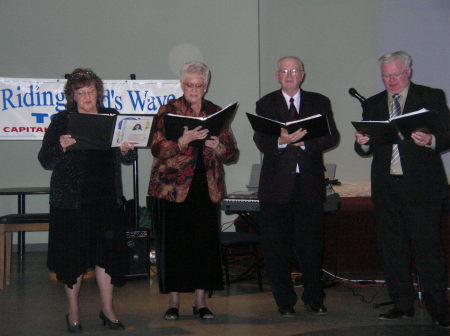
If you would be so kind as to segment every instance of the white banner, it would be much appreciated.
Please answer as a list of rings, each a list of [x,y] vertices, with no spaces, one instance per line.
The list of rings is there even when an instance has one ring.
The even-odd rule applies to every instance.
[[[53,116],[59,112],[64,110],[66,102],[64,92],[65,79],[39,79],[17,78],[0,78],[0,140],[41,140]],[[183,95],[178,80],[104,80],[104,96],[103,105],[117,110],[121,113],[155,114],[161,105],[165,104],[170,100]]]

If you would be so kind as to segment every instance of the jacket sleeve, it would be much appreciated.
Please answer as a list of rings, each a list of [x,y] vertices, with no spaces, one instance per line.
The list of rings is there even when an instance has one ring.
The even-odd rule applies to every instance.
[[[168,140],[165,136],[164,115],[169,112],[167,106],[167,105],[161,107],[152,125],[151,138],[151,151],[153,156],[161,160],[165,160],[180,154],[186,154],[188,155],[192,153],[193,147],[188,145],[183,152],[179,147],[177,142],[172,140]]]
[[[334,119],[330,101],[327,97],[320,95],[320,99],[316,99],[314,103],[314,110],[323,115],[327,118],[330,130],[330,135],[323,136],[309,140],[305,140],[305,149],[306,153],[311,151],[316,152],[323,152],[337,145],[340,137]]]
[[[67,118],[67,114],[63,112],[59,114],[55,115],[54,119],[51,122],[44,136],[42,143],[41,148],[38,155],[38,159],[44,169],[53,170],[58,163],[62,160],[65,154],[59,142],[60,136],[66,133]]]
[[[124,155],[123,156],[120,152],[120,149],[117,149],[120,155],[120,162],[125,165],[131,165],[136,159],[137,155],[136,150],[130,150]]]
[[[259,151],[266,155],[279,155],[285,151],[287,147],[285,148],[279,149],[278,144],[278,140],[279,136],[266,134],[259,132],[255,132],[253,138],[254,141]],[[256,103],[256,114],[265,117],[273,119],[273,117],[270,112],[270,109],[265,106],[268,104],[263,103],[261,100]]]
[[[215,155],[216,159],[225,164],[232,164],[238,161],[239,155],[239,150],[234,136],[230,127],[221,132],[219,136],[219,145],[215,150],[205,147],[205,157],[211,153]]]
[[[368,143],[367,143],[363,149],[362,145],[358,144],[356,140],[355,139],[354,145],[354,149],[357,154],[363,157],[369,156],[372,155],[373,151],[373,146],[377,146],[377,142],[372,138],[370,138]],[[371,97],[362,104],[363,111],[362,114],[362,119],[365,120],[376,120],[372,114],[370,108],[373,104],[371,102],[373,101],[373,97]]]
[[[433,96],[432,100],[435,104],[435,108],[438,113],[441,122],[444,126],[442,131],[438,133],[434,134],[436,141],[436,151],[441,152],[450,148],[450,125],[449,110],[446,102],[446,98],[444,93],[441,89],[433,90]]]

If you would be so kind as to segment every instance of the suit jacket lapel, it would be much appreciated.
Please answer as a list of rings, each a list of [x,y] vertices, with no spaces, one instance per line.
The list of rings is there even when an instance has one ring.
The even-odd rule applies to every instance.
[[[375,114],[378,117],[373,119],[375,120],[387,120],[390,118],[388,102],[388,94],[386,90],[381,94],[381,95],[374,108]]]
[[[402,109],[402,114],[412,112],[421,108],[420,104],[420,100],[418,99],[419,95],[417,92],[417,88],[415,84],[411,82],[410,86],[403,110]],[[376,111],[376,115],[380,117],[376,120],[387,120],[390,118],[389,113],[388,98],[388,94],[386,90],[385,90],[376,103],[378,105],[374,107],[374,111]]]
[[[317,114],[318,112],[314,107],[314,102],[311,98],[311,94],[307,91],[301,90],[300,105],[299,118],[302,119]]]
[[[300,93],[300,103],[299,118],[302,119],[311,115],[312,115],[313,109],[311,105],[311,102],[309,98],[308,92],[301,90]]]
[[[425,106],[418,106],[420,105],[420,101],[419,97],[420,95],[417,91],[417,86],[413,83],[411,81],[410,85],[402,114],[409,113],[417,110]]]

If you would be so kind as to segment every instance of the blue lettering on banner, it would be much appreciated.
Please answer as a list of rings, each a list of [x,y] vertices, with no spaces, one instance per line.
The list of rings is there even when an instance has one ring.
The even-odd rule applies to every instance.
[[[47,113],[31,113],[31,117],[32,116],[36,118],[36,121],[35,122],[39,124],[39,123],[43,123],[45,122],[45,118],[49,116]]]
[[[116,96],[115,90],[113,89],[110,90],[108,89],[105,90],[105,96],[104,94],[102,104],[104,107],[113,108],[117,110],[117,111],[121,111],[123,107],[122,100],[122,96]]]
[[[27,107],[55,106],[55,110],[59,112],[63,110],[65,106],[65,96],[63,92],[55,92],[49,91],[39,92],[40,89],[38,85],[29,85],[26,91],[22,91],[22,86],[17,86],[17,94],[11,89],[4,89],[0,90],[1,100],[2,106],[1,110],[6,111],[10,109],[15,109]]]
[[[56,111],[59,112],[63,111],[65,109],[66,101],[64,92],[60,92],[55,95],[57,103],[56,104]]]
[[[165,105],[168,101],[174,99],[176,95],[172,94],[165,96],[150,96],[148,90],[145,90],[142,98],[142,91],[134,90],[127,90],[132,106],[135,112],[138,108],[141,112],[148,111],[150,112],[158,110],[161,105]]]
[[[137,104],[139,104],[140,110],[143,111],[144,109],[145,102],[148,92],[146,89],[143,100],[141,97],[141,91],[135,90],[136,91],[127,90],[129,97],[133,107],[133,108],[135,112],[137,108]],[[133,94],[134,92],[135,96]]]
[[[8,89],[3,89],[2,91],[1,89],[2,95],[2,107],[3,105],[2,111],[8,110],[8,105],[12,108],[16,108],[16,106],[12,103],[11,98],[13,94],[12,90]]]

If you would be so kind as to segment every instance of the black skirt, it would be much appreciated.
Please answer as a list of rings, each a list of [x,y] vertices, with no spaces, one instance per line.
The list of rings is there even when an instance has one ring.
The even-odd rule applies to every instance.
[[[158,200],[158,220],[156,224],[157,246],[157,256],[159,287],[161,293],[178,292],[192,292],[196,289],[215,290],[223,290],[223,284],[220,251],[220,242],[219,237],[220,229],[218,205],[210,201],[202,156],[200,156],[197,165],[187,198],[184,202],[180,203]]]
[[[128,255],[125,238],[123,210],[112,202],[108,204],[95,203],[89,204],[84,204],[80,210],[52,208],[50,212],[50,221],[47,265],[50,270],[56,273],[56,277],[71,288],[76,282],[77,278],[88,270],[98,266],[104,268],[107,274],[111,275],[111,283],[116,286],[122,286],[125,282],[124,276],[128,270]]]
[[[84,202],[80,209],[65,209],[54,207],[50,207],[50,220],[47,265],[50,270],[56,273],[56,277],[71,288],[79,276],[96,266],[102,267],[111,277],[111,283],[116,286],[122,286],[125,282],[124,276],[128,271],[129,262],[125,236],[125,218],[123,209],[115,202],[115,197],[111,151],[87,151],[87,159],[85,163],[89,175],[85,177],[82,193]]]

